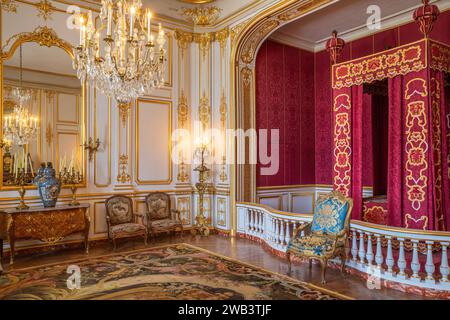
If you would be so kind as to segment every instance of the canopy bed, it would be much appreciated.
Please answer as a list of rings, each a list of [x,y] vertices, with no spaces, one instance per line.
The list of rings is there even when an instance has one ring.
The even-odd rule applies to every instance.
[[[353,219],[399,227],[428,230],[450,230],[450,179],[449,164],[450,134],[450,102],[445,92],[450,72],[450,45],[431,40],[428,36],[439,13],[438,8],[424,1],[424,5],[415,11],[414,16],[424,37],[422,40],[350,61],[337,63],[345,43],[334,34],[327,44],[333,63],[332,72],[334,145],[333,185],[335,189],[354,199]],[[375,197],[371,199],[363,199],[364,174],[369,170],[373,173],[372,181]],[[373,121],[370,117],[388,118],[380,122]],[[375,112],[376,106],[384,105],[386,109]],[[367,147],[372,144],[372,155],[367,155]],[[378,143],[373,142],[376,135]]]

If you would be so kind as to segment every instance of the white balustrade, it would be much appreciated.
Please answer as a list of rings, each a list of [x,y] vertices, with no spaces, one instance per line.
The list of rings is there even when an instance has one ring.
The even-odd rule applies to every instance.
[[[353,258],[346,262],[347,266],[364,273],[373,273],[374,264],[379,271],[376,275],[383,279],[392,282],[443,291],[450,291],[448,251],[450,244],[450,232],[439,232],[425,231],[421,233],[407,229],[397,228],[386,228],[382,226],[352,220],[350,224],[350,232],[352,237],[350,251]],[[245,228],[238,229],[238,233],[245,234],[260,239],[276,250],[284,252],[296,229],[303,224],[312,222],[312,215],[302,214],[293,215],[270,209],[256,204],[238,203],[238,225]],[[419,259],[419,243],[421,248],[425,245],[424,259]],[[411,250],[411,261],[406,259],[406,250]],[[298,236],[304,236],[303,232]],[[426,273],[421,273],[422,269]]]

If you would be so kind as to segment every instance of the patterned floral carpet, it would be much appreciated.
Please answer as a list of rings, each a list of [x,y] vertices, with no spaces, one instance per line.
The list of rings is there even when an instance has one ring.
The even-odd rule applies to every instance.
[[[348,297],[278,274],[186,244],[176,244],[127,252],[24,269],[14,270],[0,276],[0,299],[101,299],[180,300],[198,300],[252,299],[315,300],[348,299]],[[81,271],[81,284],[79,289],[70,290],[66,284],[70,274],[66,273],[69,265],[78,265]]]

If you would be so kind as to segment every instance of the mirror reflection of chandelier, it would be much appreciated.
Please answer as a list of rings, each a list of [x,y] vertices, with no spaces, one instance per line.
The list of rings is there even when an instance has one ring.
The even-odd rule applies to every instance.
[[[78,78],[82,81],[86,79],[94,81],[97,88],[105,95],[114,98],[120,103],[125,104],[146,93],[153,88],[161,86],[164,82],[164,77],[166,54],[164,47],[165,41],[164,33],[160,23],[158,32],[155,38],[151,30],[151,12],[147,9],[142,8],[142,0],[102,0],[102,6],[100,14],[100,26],[96,29],[90,10],[87,16],[80,16],[80,45],[74,49],[75,56],[74,67],[77,71]],[[101,34],[106,28],[106,36],[100,41]],[[105,55],[99,54],[102,47]]]
[[[25,105],[31,98],[31,90],[27,89],[22,86],[22,45],[20,45],[20,87],[12,87],[11,97],[14,102],[14,108],[12,114],[4,117],[3,134],[6,140],[11,142],[14,144],[22,147],[30,142],[30,141],[35,140],[38,134],[38,118],[33,116],[26,107]]]

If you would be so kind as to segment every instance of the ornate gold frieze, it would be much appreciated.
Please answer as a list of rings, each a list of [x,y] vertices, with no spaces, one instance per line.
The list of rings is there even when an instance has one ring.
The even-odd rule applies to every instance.
[[[194,34],[194,41],[199,44],[200,51],[203,59],[205,59],[210,47],[211,42],[214,40],[214,34],[212,33],[198,33]]]
[[[38,17],[40,17],[44,20],[51,19],[52,12],[56,9],[49,1],[45,0],[41,0],[40,2],[36,4],[36,7],[38,11]]]
[[[198,108],[199,115],[199,119],[201,123],[204,130],[209,127],[210,119],[210,109],[209,100],[206,94],[206,92],[203,92],[201,99],[200,97],[199,110]]]
[[[15,0],[1,0],[0,5],[2,10],[7,11],[5,12],[17,13],[17,4],[13,1]]]
[[[120,183],[130,183],[131,181],[131,176],[127,173],[128,163],[128,155],[122,154],[119,158],[119,173],[117,177],[117,181]]]
[[[248,67],[244,67],[241,71],[241,73],[243,81],[244,86],[247,88],[250,86],[252,79],[253,75],[253,71],[252,69]]]
[[[291,21],[294,19],[298,18],[299,16],[320,6],[326,4],[330,2],[330,0],[311,0],[304,3],[278,15],[278,18],[283,21]]]

